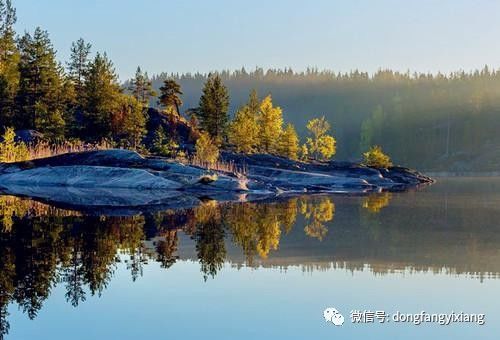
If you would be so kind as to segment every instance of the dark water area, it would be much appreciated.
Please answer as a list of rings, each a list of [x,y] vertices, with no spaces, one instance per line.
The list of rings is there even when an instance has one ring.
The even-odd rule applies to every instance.
[[[68,210],[24,198],[0,195],[0,331],[5,339],[198,339],[253,339],[257,338],[294,339],[325,338],[384,339],[389,338],[420,339],[426,336],[441,339],[496,339],[500,331],[500,312],[497,307],[500,299],[500,177],[483,178],[440,178],[436,184],[400,193],[382,193],[365,196],[347,195],[319,195],[287,198],[266,202],[219,203],[208,200],[196,208],[138,213],[132,216],[109,212]],[[352,322],[356,311],[384,312],[391,316],[397,313],[454,313],[484,314],[485,323],[456,321],[447,324],[386,321]],[[338,327],[324,321],[323,309],[334,306],[345,316],[345,323]]]

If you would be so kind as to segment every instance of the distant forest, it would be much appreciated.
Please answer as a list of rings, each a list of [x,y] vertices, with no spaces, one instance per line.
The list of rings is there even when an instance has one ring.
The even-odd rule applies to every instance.
[[[266,71],[260,68],[250,72],[244,70],[218,72],[229,90],[231,115],[246,102],[251,89],[257,89],[260,98],[272,93],[273,102],[283,109],[284,119],[294,124],[300,136],[305,137],[307,120],[324,115],[332,125],[332,133],[338,141],[336,159],[358,159],[361,153],[374,144],[381,145],[396,163],[424,170],[479,171],[495,171],[500,169],[500,71],[485,67],[481,70],[448,74],[401,73],[389,70],[381,70],[373,75],[363,72],[338,73],[313,69],[298,73],[289,69],[279,70],[271,69]],[[173,78],[182,86],[184,109],[197,107],[201,90],[209,74],[191,74],[161,74],[152,77],[154,88],[158,89],[165,78]],[[153,99],[150,105],[157,105]]]
[[[295,159],[300,154],[312,129],[308,122],[312,121],[332,128],[322,141],[329,153],[327,159],[334,155],[336,160],[357,160],[372,146],[380,145],[395,163],[423,170],[448,171],[499,171],[500,164],[500,70],[491,70],[486,66],[481,70],[443,74],[402,73],[383,69],[373,74],[357,71],[342,73],[312,69],[297,73],[290,69],[221,71],[216,74],[159,74],[150,78],[139,68],[133,79],[120,83],[112,62],[105,53],[92,51],[92,45],[80,38],[72,44],[69,60],[60,61],[47,31],[40,28],[20,35],[15,31],[16,11],[11,0],[0,0],[0,132],[14,140],[14,131],[40,133],[49,143],[93,143],[105,140],[115,147],[125,147],[156,154],[169,155],[183,148],[177,127],[165,131],[164,126],[179,126],[162,122],[184,114],[183,125],[196,133],[188,133],[186,138],[191,144],[198,140],[199,132],[208,132],[223,147],[233,144],[239,151],[243,138],[253,152],[267,152]],[[150,111],[161,117],[161,123],[152,124],[154,116]],[[210,140],[202,139],[207,147],[214,144]],[[159,110],[150,110],[149,106],[159,106]],[[242,114],[231,121],[237,111]],[[7,141],[3,150],[9,150]]]

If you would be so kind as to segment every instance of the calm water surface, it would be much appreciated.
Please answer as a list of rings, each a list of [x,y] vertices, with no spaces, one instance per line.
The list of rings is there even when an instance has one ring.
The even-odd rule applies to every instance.
[[[318,196],[284,199],[272,202],[221,204],[208,200],[200,207],[188,210],[145,212],[127,216],[125,212],[85,213],[9,196],[0,196],[0,331],[6,339],[320,339],[342,338],[363,339],[421,339],[425,337],[440,339],[497,339],[500,332],[500,179],[442,178],[436,185],[404,193],[386,193],[368,196]],[[402,313],[485,313],[485,324],[456,322],[449,325],[400,323],[393,321],[352,323],[351,311],[385,312],[389,317],[398,311]],[[334,306],[345,316],[344,326],[337,327],[323,319],[323,309]]]

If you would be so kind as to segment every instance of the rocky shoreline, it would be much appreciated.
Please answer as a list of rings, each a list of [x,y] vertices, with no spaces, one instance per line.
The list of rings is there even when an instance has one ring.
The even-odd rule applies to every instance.
[[[223,201],[255,200],[285,195],[323,193],[350,193],[359,194],[382,191],[399,191],[421,185],[433,183],[433,179],[410,169],[399,167],[393,167],[386,169],[376,169],[349,162],[304,163],[270,155],[245,155],[223,152],[222,158],[237,168],[244,169],[243,173],[210,170],[173,161],[154,157],[143,157],[136,152],[118,149],[64,154],[52,157],[22,162],[0,164],[0,191],[5,194],[24,196],[51,202],[74,206],[91,207],[137,207],[158,206],[176,208],[196,206],[203,200],[212,199]]]

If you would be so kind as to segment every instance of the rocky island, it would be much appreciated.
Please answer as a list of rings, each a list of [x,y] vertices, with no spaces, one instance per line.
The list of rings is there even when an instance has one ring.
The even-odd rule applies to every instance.
[[[0,163],[0,191],[6,194],[28,197],[63,205],[93,208],[99,207],[110,208],[140,207],[185,208],[194,206],[207,199],[227,201],[269,199],[285,195],[324,193],[349,193],[360,194],[381,191],[398,191],[424,184],[433,183],[432,179],[413,170],[401,167],[379,168],[367,167],[356,163],[335,161],[307,163],[270,155],[257,154],[251,155],[223,152],[222,159],[245,171],[217,171],[158,157],[144,157],[133,151],[118,149],[69,153],[46,158],[10,163]]]

